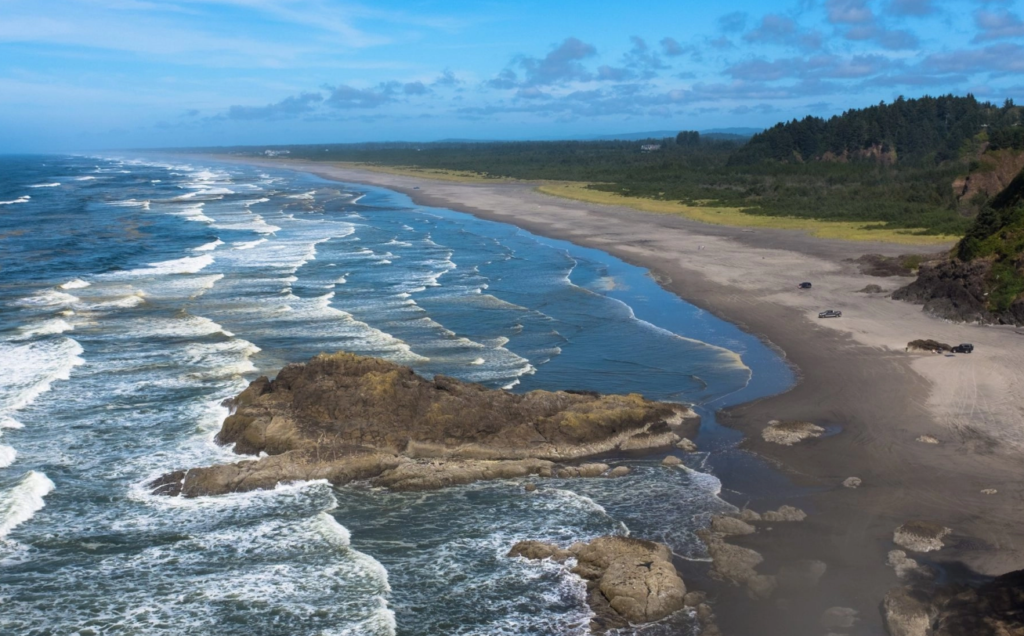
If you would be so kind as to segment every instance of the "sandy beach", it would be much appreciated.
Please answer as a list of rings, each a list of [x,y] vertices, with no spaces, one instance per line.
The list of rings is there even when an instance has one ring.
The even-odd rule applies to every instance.
[[[826,563],[828,570],[814,590],[744,605],[744,611],[729,611],[745,594],[722,591],[716,608],[725,634],[825,634],[818,617],[831,606],[855,608],[860,620],[843,634],[882,634],[879,601],[901,581],[886,563],[894,528],[909,520],[931,520],[954,530],[941,551],[918,556],[921,561],[938,564],[953,579],[995,575],[1024,567],[1024,483],[1020,478],[1024,447],[1024,329],[955,324],[929,317],[916,306],[859,290],[873,284],[889,292],[909,282],[909,278],[865,276],[850,259],[869,253],[889,255],[936,252],[938,248],[816,239],[797,232],[706,225],[683,218],[554,198],[537,193],[529,183],[456,183],[296,161],[250,161],[265,165],[308,172],[325,178],[381,186],[408,194],[418,204],[452,209],[519,226],[534,233],[599,249],[650,270],[667,290],[765,340],[780,351],[797,371],[799,383],[789,392],[721,412],[719,422],[745,433],[744,447],[770,461],[811,494],[793,503],[810,513],[805,523],[787,524],[737,540],[766,556],[758,571],[769,574],[800,560],[815,559]],[[766,443],[761,437],[762,428],[773,419],[810,421],[837,433],[789,446]],[[906,352],[907,342],[921,338],[976,345],[974,354],[955,356]],[[843,318],[823,320],[816,315],[825,308],[842,310]],[[854,490],[842,486],[845,478],[858,476],[864,484]],[[814,283],[810,291],[796,288],[804,280]],[[927,435],[939,443],[917,441]]]

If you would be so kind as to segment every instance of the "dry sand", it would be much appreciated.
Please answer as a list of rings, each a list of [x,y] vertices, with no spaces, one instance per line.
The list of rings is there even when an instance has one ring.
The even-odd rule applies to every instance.
[[[894,528],[911,519],[929,520],[954,529],[943,550],[927,556],[955,578],[997,574],[1024,567],[1024,329],[953,324],[923,314],[920,307],[858,291],[873,283],[890,292],[910,279],[867,277],[849,260],[866,253],[895,254],[937,251],[931,248],[818,239],[797,232],[712,226],[681,218],[555,198],[537,193],[525,183],[461,184],[311,163],[273,161],[264,163],[313,173],[326,178],[377,185],[407,193],[417,204],[449,208],[516,225],[535,233],[600,249],[653,271],[668,290],[764,339],[784,354],[797,370],[799,382],[790,392],[723,411],[718,421],[746,433],[745,447],[775,462],[799,484],[812,487],[814,494],[797,503],[812,513],[807,521],[744,537],[740,542],[765,553],[764,574],[801,558],[825,561],[829,572],[813,590],[794,591],[731,612],[737,595],[722,591],[717,612],[726,634],[824,634],[817,619],[827,607],[840,606],[858,609],[861,619],[847,634],[883,634],[878,608],[884,592],[900,582],[886,562]],[[788,447],[763,442],[760,430],[772,419],[805,421],[841,427],[840,433]],[[973,355],[907,354],[906,342],[920,338],[976,344]],[[823,309],[842,309],[841,319],[817,319]],[[843,488],[842,481],[852,475],[864,480],[858,489]],[[939,445],[916,441],[921,434],[935,437]],[[812,281],[812,290],[797,290],[798,282]]]

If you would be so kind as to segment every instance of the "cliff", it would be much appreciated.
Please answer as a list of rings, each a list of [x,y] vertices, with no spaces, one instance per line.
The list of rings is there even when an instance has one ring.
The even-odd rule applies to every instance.
[[[923,304],[924,310],[942,318],[960,321],[1019,325],[1024,324],[1024,171],[1022,171],[979,214],[965,236],[946,258],[921,265],[917,280],[893,293],[892,298]]]

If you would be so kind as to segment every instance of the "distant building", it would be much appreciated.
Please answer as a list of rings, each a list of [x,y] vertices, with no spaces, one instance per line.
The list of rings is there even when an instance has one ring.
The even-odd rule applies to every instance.
[[[285,155],[289,155],[291,151],[285,150],[270,150],[268,149],[263,152],[264,155],[268,157],[272,157]]]
[[[645,144],[641,146],[641,152],[652,152],[660,150],[662,144]]]

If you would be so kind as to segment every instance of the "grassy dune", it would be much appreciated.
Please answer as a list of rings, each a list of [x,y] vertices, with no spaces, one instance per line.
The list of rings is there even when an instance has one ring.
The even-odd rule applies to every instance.
[[[470,171],[424,168],[409,166],[384,166],[376,164],[369,164],[354,162],[331,162],[331,164],[344,168],[358,169],[389,174],[430,179],[434,180],[465,183],[478,183],[511,182],[516,180],[508,178],[492,177],[482,173]]]
[[[592,203],[624,206],[651,213],[680,215],[690,219],[710,224],[740,227],[799,230],[820,238],[865,241],[874,241],[913,245],[947,244],[959,239],[955,236],[915,234],[913,229],[888,229],[877,223],[822,221],[812,219],[758,215],[747,213],[740,208],[689,205],[679,202],[625,196],[610,192],[589,189],[587,183],[559,182],[543,184],[536,189],[542,193],[554,196]]]

